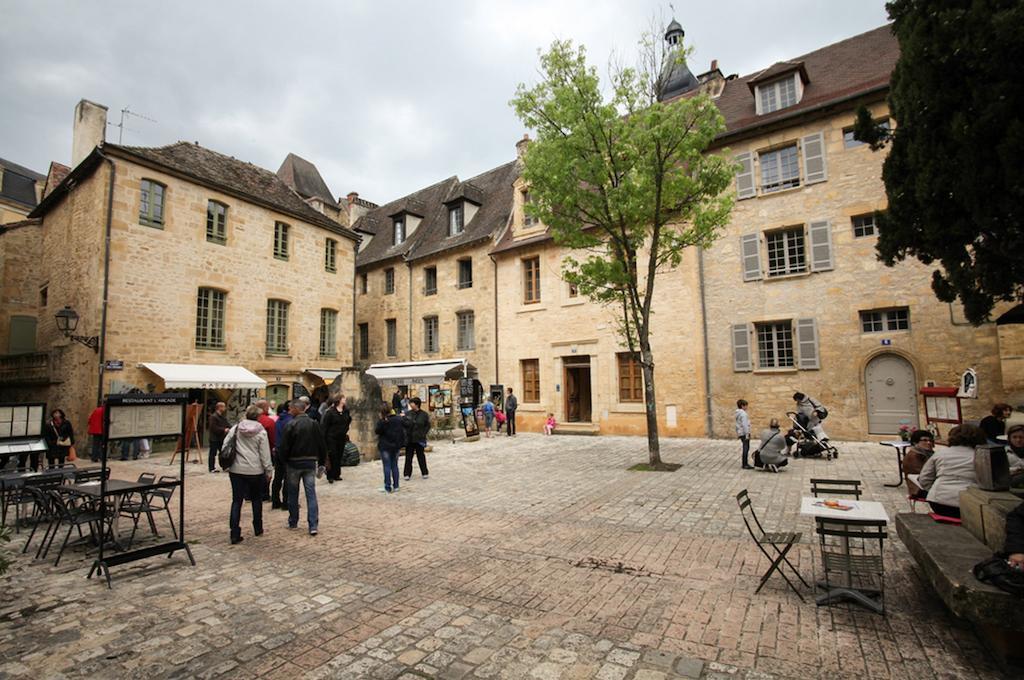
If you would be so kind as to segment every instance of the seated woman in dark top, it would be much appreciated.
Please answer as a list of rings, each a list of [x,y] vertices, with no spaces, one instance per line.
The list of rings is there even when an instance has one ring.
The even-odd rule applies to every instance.
[[[1006,426],[1006,421],[1012,413],[1013,409],[1009,404],[1001,403],[997,403],[991,408],[991,413],[980,421],[979,425],[986,435],[989,441],[995,444],[1002,443],[997,438],[1005,434]]]
[[[910,437],[910,446],[904,454],[902,465],[904,475],[919,475],[925,463],[934,452],[935,442],[932,433],[927,430],[920,429],[913,432]],[[908,496],[924,499],[927,493],[912,481],[907,478]]]

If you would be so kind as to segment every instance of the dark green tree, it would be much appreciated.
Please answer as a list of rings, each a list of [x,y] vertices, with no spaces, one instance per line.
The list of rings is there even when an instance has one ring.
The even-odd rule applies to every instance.
[[[860,108],[855,135],[876,149],[891,146],[883,171],[889,209],[878,215],[878,258],[890,266],[911,256],[928,265],[938,263],[931,285],[938,299],[948,303],[960,298],[967,318],[976,325],[985,321],[998,301],[1024,301],[1024,109],[1024,3],[1019,0],[894,0],[886,5],[901,52],[892,77],[889,104],[896,125],[891,132],[874,124],[867,109]]]

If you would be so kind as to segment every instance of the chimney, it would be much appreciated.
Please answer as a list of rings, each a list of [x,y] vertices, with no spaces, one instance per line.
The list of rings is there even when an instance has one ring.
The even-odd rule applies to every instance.
[[[713,71],[714,71],[718,69],[718,60],[714,58],[711,62],[710,69],[708,70]]]
[[[104,142],[107,122],[107,107],[87,100],[81,99],[75,109],[75,116],[73,128],[73,143],[71,168],[75,167],[91,153],[95,147]]]
[[[358,198],[358,193],[353,191],[354,192],[350,192],[347,196],[347,201],[349,205],[352,205]]]
[[[530,143],[530,138],[528,134],[524,134],[522,139],[516,142],[515,147],[516,147],[517,159],[522,159],[525,152]]]

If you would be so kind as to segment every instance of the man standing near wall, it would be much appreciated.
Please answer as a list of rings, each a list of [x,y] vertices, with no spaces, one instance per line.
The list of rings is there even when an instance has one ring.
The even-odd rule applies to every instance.
[[[509,387],[507,390],[508,394],[505,401],[505,412],[507,419],[507,424],[506,428],[507,436],[514,436],[516,432],[515,417],[518,404],[517,398],[513,393],[513,388]]]
[[[299,514],[299,501],[298,496],[300,479],[304,488],[307,505],[307,518],[309,534],[315,537],[318,533],[318,506],[316,494],[317,468],[326,465],[326,447],[322,432],[318,424],[308,417],[307,411],[309,403],[307,396],[292,400],[289,406],[293,419],[286,427],[278,447],[278,456],[287,466],[286,478],[287,498],[289,515],[288,522],[288,529],[297,529]]]
[[[91,445],[90,456],[92,462],[99,462],[101,458],[102,448],[104,412],[105,410],[105,399],[100,405],[96,407],[90,415],[88,421],[88,432],[90,436]]]
[[[217,468],[217,457],[222,447],[225,438],[230,428],[230,424],[225,416],[226,410],[226,404],[223,402],[217,402],[213,411],[208,418],[209,450],[208,459],[209,472],[220,472]]]
[[[414,397],[409,400],[409,409],[406,413],[404,423],[407,433],[407,439],[404,468],[404,477],[406,481],[411,480],[413,461],[413,456],[416,457],[422,478],[427,479],[429,475],[424,452],[427,436],[430,430],[430,416],[421,409],[421,401],[418,397]]]

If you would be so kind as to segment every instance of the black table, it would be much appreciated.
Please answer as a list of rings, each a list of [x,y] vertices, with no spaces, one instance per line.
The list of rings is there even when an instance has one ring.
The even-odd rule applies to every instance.
[[[37,477],[48,474],[58,473],[62,474],[65,480],[72,479],[80,472],[102,469],[98,467],[82,468],[67,467],[35,471],[8,472],[0,473],[0,511],[0,526],[6,526],[7,500],[7,494],[24,487],[26,479]]]
[[[884,486],[894,488],[901,486],[904,481],[904,476],[902,464],[906,449],[911,446],[910,441],[891,441],[881,442],[882,445],[891,447],[896,450],[897,465],[899,478],[896,484],[884,484]]]

